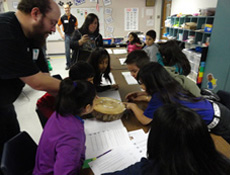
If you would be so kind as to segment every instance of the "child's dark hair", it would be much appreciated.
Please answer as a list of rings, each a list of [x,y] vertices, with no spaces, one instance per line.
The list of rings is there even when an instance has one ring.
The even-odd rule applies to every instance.
[[[170,40],[165,43],[160,45],[159,51],[163,59],[163,62],[165,66],[172,66],[177,65],[180,70],[182,70],[182,74],[186,76],[190,73],[191,69],[190,63],[189,62],[185,54],[184,54],[179,46],[175,40]]]
[[[158,98],[160,98],[161,99],[163,103],[177,103],[177,100],[181,100],[195,102],[202,100],[202,98],[197,98],[192,94],[188,91],[184,89],[183,88],[180,83],[175,80],[168,72],[163,66],[156,62],[150,62],[140,69],[137,76],[137,80],[145,85],[146,89],[146,92],[151,95],[158,93]]]
[[[150,59],[145,51],[141,50],[136,50],[132,51],[132,52],[128,54],[127,59],[125,61],[126,64],[135,64],[138,68],[142,68],[142,67],[150,62]]]
[[[133,44],[137,43],[141,44],[141,42],[138,36],[135,32],[130,32],[132,33],[129,33],[130,36],[131,34],[134,38],[132,42],[130,43]]]
[[[91,78],[95,76],[95,72],[93,67],[88,63],[86,62],[80,61],[76,63],[72,66],[71,67],[69,73],[69,78],[72,80],[88,80],[86,79]]]
[[[147,31],[146,35],[149,36],[154,40],[156,39],[156,32],[154,30],[151,30]]]
[[[147,148],[148,160],[154,160],[155,164],[157,164],[159,175],[199,175],[203,174],[208,175],[227,175],[230,167],[230,161],[218,152],[215,147],[214,143],[209,133],[206,125],[199,115],[194,111],[186,107],[179,105],[171,104],[167,104],[155,110],[153,119],[151,123],[151,129],[148,140]],[[146,174],[153,172],[151,166],[148,170],[146,167]]]
[[[91,83],[87,81],[82,81],[76,80],[78,81],[73,81],[69,78],[65,78],[67,79],[62,80],[60,86],[60,87],[57,98],[56,105],[55,110],[56,108],[56,112],[63,116],[71,114],[74,115],[81,115],[83,108],[87,106],[89,103],[91,106],[96,95],[96,91],[94,85]]]
[[[108,65],[105,71],[104,73],[103,71],[104,77],[105,79],[110,81],[111,84],[111,78],[110,80],[109,74],[111,70],[110,69],[110,56],[106,49],[102,48],[103,47],[99,47],[92,51],[92,52],[89,57],[88,61],[90,65],[92,65],[95,71],[95,73],[94,82],[97,86],[98,82],[101,82],[101,73],[98,66],[100,62],[101,62],[105,59],[108,58]]]

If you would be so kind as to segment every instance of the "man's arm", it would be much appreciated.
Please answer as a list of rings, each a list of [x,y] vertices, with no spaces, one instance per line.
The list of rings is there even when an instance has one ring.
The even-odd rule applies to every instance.
[[[58,25],[57,23],[56,28],[60,35],[62,39],[64,39],[64,35],[61,30],[60,25]]]
[[[37,72],[39,73],[29,76],[20,78],[23,82],[27,84],[34,89],[43,91],[47,91],[49,93],[53,95],[57,95],[59,89],[60,81],[61,80],[59,80],[41,72]]]

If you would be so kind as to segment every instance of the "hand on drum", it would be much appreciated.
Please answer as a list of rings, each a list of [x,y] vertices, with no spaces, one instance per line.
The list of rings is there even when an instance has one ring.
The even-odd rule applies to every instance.
[[[131,92],[133,93],[128,93],[130,94],[126,95],[125,99],[126,97],[126,100],[130,102],[135,101],[146,101],[146,92]]]
[[[126,109],[131,109],[131,110],[137,107],[138,106],[134,103],[124,102],[122,103],[124,104]]]

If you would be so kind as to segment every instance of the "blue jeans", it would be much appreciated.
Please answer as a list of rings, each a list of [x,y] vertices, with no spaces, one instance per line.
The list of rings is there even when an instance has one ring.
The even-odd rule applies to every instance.
[[[71,63],[70,50],[70,41],[71,35],[65,34],[65,48],[66,62],[66,66],[70,67]]]

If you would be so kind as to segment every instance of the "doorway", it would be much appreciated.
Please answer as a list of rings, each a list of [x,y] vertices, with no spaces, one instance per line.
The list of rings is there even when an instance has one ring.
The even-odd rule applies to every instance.
[[[165,21],[167,18],[167,17],[171,15],[171,8],[172,0],[163,0],[162,11],[161,27],[160,34],[160,39],[168,39],[162,35],[164,34],[165,32],[166,34]]]

